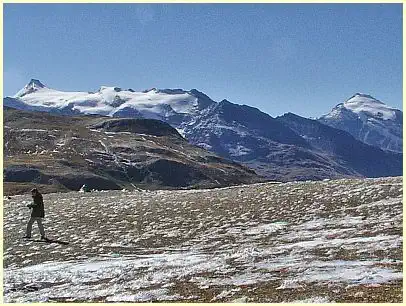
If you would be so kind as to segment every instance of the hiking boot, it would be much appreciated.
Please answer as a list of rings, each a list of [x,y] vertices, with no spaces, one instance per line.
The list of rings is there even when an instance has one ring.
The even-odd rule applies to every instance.
[[[49,239],[47,237],[43,236],[42,235],[40,239],[43,240],[47,241]]]
[[[31,237],[32,236],[27,236],[27,235],[22,238],[24,239],[30,239]]]

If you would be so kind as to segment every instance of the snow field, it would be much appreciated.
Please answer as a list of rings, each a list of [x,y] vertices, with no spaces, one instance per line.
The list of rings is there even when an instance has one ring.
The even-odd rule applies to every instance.
[[[47,212],[45,227],[50,236],[70,242],[67,246],[36,243],[19,239],[24,233],[28,212],[24,205],[29,201],[28,195],[16,196],[4,202],[5,263],[4,278],[5,302],[74,301],[139,302],[160,301],[315,302],[352,301],[370,296],[370,290],[401,287],[402,275],[402,178],[386,178],[382,179],[346,180],[277,184],[265,183],[209,190],[198,190],[127,192],[118,191],[83,193],[51,194],[44,196]]]

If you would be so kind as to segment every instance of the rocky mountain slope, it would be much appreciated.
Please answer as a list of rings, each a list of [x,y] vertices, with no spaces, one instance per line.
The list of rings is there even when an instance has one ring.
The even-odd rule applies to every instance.
[[[44,224],[48,237],[70,243],[62,245],[23,240],[25,222],[30,216],[26,206],[31,200],[29,195],[19,195],[4,200],[4,301],[8,303],[51,302],[241,302],[288,303],[319,302],[376,303],[403,302],[402,239],[402,177],[372,179],[343,179],[334,181],[294,182],[279,184],[265,183],[206,190],[115,191],[84,193],[73,192],[48,194],[44,195],[47,217]],[[38,229],[33,227],[34,239],[39,239]]]
[[[115,117],[150,118],[161,120],[170,124],[191,143],[254,169],[258,174],[273,180],[283,181],[334,178],[353,176],[384,176],[399,175],[401,171],[400,156],[378,153],[374,148],[370,148],[347,137],[350,142],[346,147],[354,146],[354,150],[362,153],[367,161],[375,161],[380,165],[377,170],[370,164],[358,160],[350,161],[351,156],[347,155],[344,159],[340,156],[324,150],[296,131],[290,126],[250,106],[234,104],[226,100],[215,102],[203,93],[196,90],[185,91],[181,89],[153,89],[137,92],[131,89],[124,89],[116,87],[102,87],[96,92],[63,92],[48,88],[37,80],[32,80],[13,97],[4,98],[4,105],[20,109],[38,110],[67,115],[82,114],[97,114]],[[333,146],[343,145],[337,143]]]
[[[323,116],[318,120],[322,123],[348,132],[357,139],[366,143],[380,148],[384,150],[388,150],[398,152],[402,152],[403,138],[402,139],[403,123],[403,115],[402,111],[391,107],[369,95],[358,93],[343,103],[338,104],[329,114]]]
[[[356,173],[365,177],[377,177],[395,175],[402,175],[402,155],[394,152],[384,151],[376,147],[365,144],[346,132],[323,124],[315,120],[304,118],[294,114],[288,113],[276,119],[282,122],[306,140],[309,145],[317,152],[317,151],[329,158],[343,167],[347,169],[351,169]]]
[[[84,184],[96,189],[116,189],[140,187],[211,187],[262,181],[252,170],[233,162],[220,157],[201,148],[191,145],[171,126],[161,121],[148,119],[132,119],[103,117],[97,115],[74,117],[52,115],[47,113],[22,111],[5,107],[4,112],[4,183],[5,194],[24,191],[32,187],[31,182],[42,186],[44,191],[69,190],[77,190]]]

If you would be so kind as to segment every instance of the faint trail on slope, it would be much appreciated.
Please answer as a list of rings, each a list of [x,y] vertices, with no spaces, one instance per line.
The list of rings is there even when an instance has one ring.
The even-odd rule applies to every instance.
[[[118,167],[122,169],[129,182],[134,189],[138,191],[140,191],[142,190],[132,183],[132,180],[128,174],[127,169],[120,161],[119,158],[116,153],[112,150],[101,140],[99,140],[99,141],[105,150],[106,154],[108,154],[112,156],[115,163]]]

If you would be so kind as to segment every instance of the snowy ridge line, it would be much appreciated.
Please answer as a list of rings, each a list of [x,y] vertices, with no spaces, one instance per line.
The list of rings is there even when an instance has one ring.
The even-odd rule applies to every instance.
[[[393,108],[378,100],[371,96],[358,93],[343,103],[338,104],[331,112],[317,119],[322,123],[348,132],[355,138],[367,144],[389,151],[403,153],[402,145],[403,141],[402,136],[403,122],[401,118],[403,114],[401,110]]]
[[[354,112],[354,113],[361,114],[365,113],[365,114],[374,116],[378,116],[385,120],[391,120],[395,119],[395,114],[394,109],[388,106],[382,102],[373,98],[373,97],[361,94],[357,94],[345,102],[343,103],[344,107]]]
[[[41,83],[41,87],[34,83],[39,80],[30,80],[32,81],[16,94],[12,97],[21,101],[29,107],[41,107],[47,109],[55,108],[58,109],[70,108],[71,111],[87,114],[96,114],[108,116],[112,116],[123,111],[142,114],[145,118],[156,119],[160,119],[175,114],[193,114],[197,111],[198,103],[198,99],[190,93],[193,91],[169,91],[153,89],[149,91],[138,92],[131,90],[126,90],[116,87],[101,86],[97,92],[67,92],[55,90],[47,87]]]

